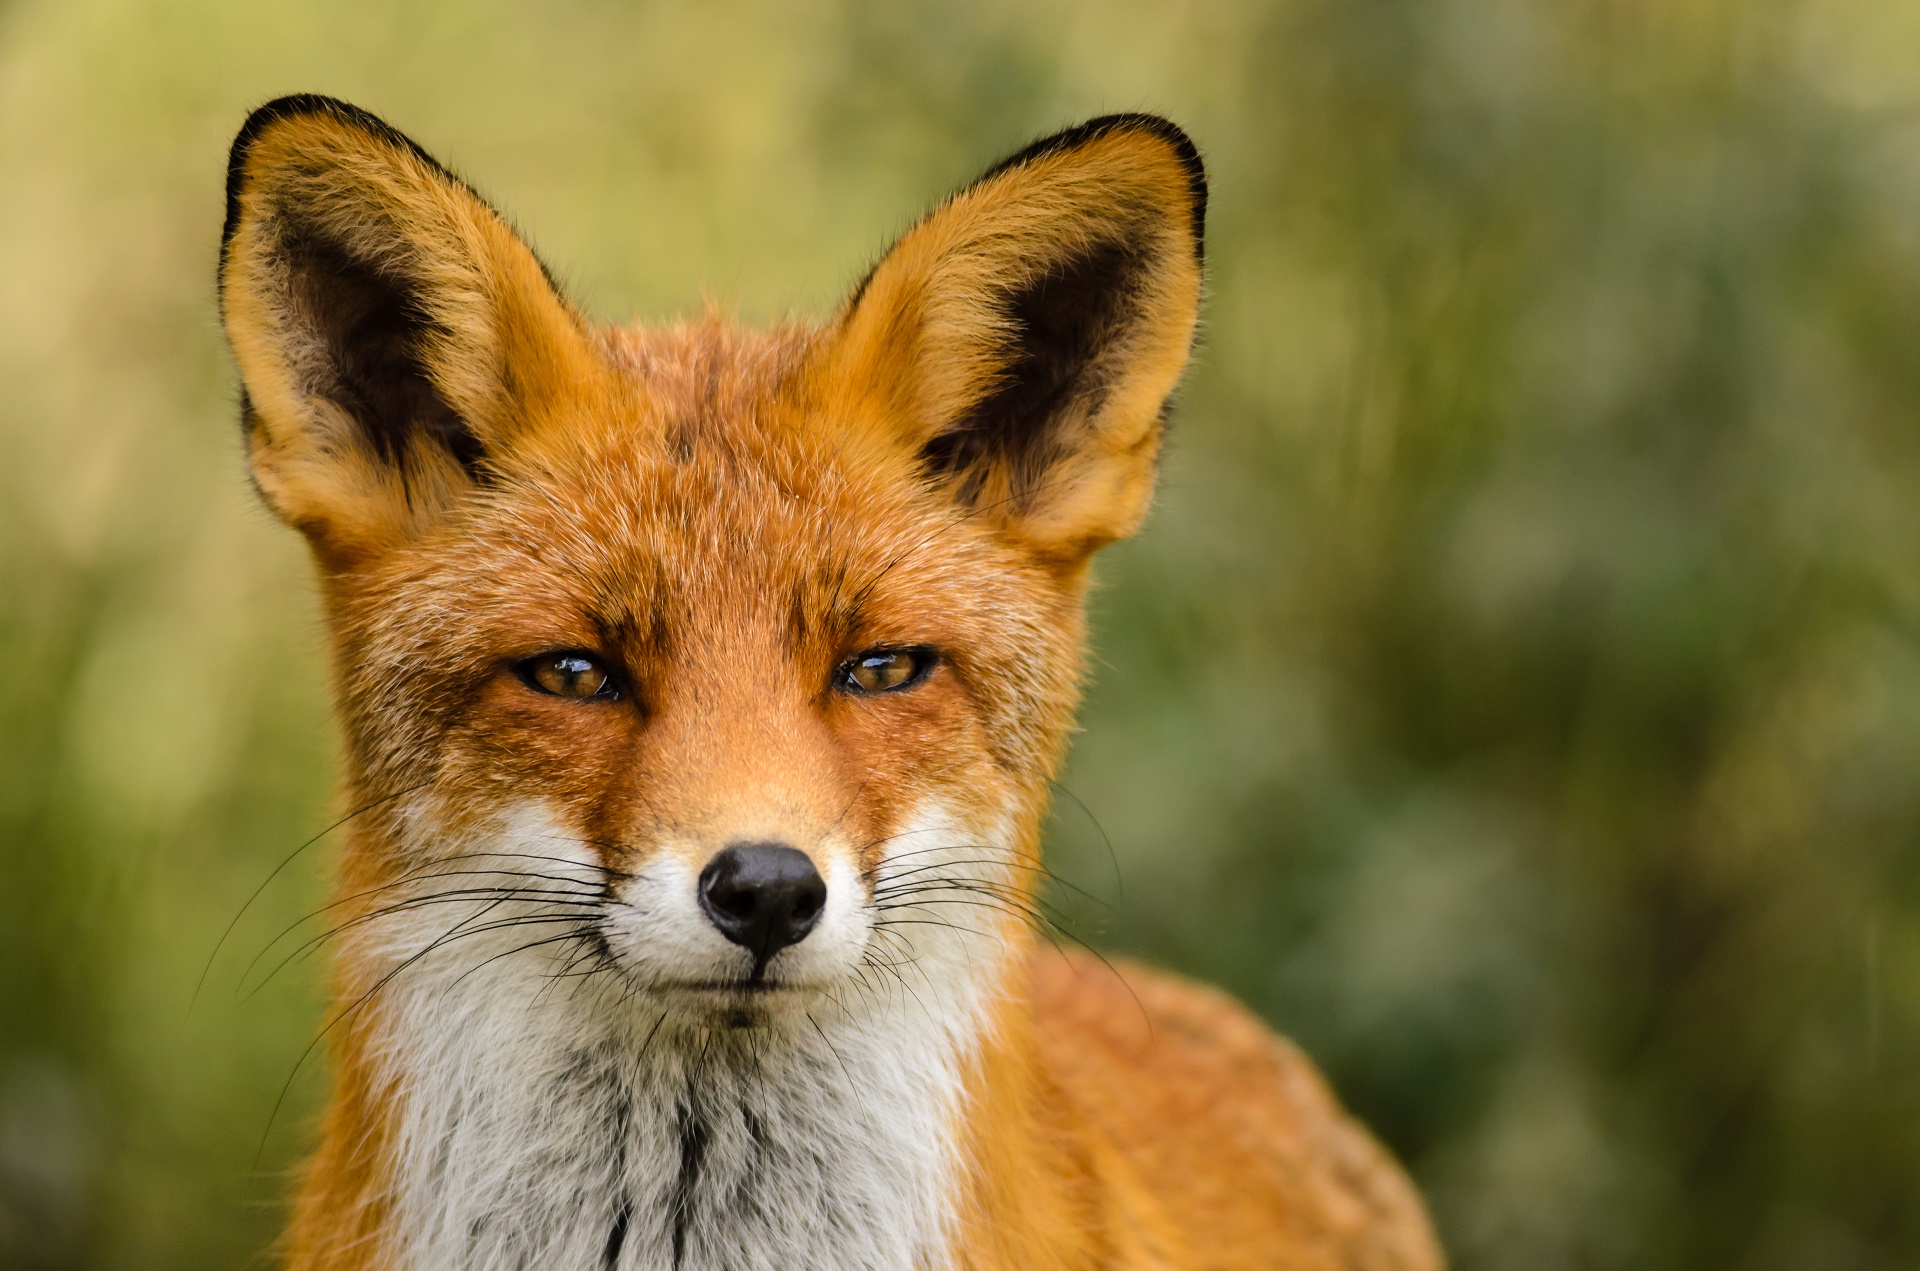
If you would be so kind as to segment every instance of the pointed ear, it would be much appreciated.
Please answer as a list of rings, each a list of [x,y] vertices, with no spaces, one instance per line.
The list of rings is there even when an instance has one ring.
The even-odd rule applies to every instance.
[[[1205,173],[1193,143],[1174,124],[1148,115],[1103,117],[1042,141],[1000,164],[911,229],[885,256],[847,306],[827,340],[831,382],[862,430],[884,432],[888,443],[911,454],[924,476],[962,504],[994,517],[1036,553],[1065,568],[1136,528],[1150,501],[1168,399],[1188,360],[1201,302]]]
[[[534,255],[492,209],[409,140],[366,112],[325,97],[299,96],[277,100],[250,116],[231,150],[220,274],[221,316],[244,383],[243,421],[254,479],[271,508],[310,537],[324,565],[340,569],[420,533],[467,492],[488,480],[505,449],[550,413],[562,387],[592,373],[596,358],[583,322],[559,295]]]

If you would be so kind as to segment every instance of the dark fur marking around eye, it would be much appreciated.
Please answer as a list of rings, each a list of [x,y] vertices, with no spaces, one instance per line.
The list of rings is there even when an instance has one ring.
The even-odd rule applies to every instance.
[[[1005,299],[1004,310],[1014,328],[1006,349],[1008,359],[998,386],[950,427],[924,445],[921,457],[925,470],[938,480],[963,475],[960,497],[976,501],[989,463],[1010,467],[1015,498],[1027,496],[1065,445],[1050,424],[1076,400],[1090,411],[1097,409],[1106,387],[1101,354],[1135,315],[1140,277],[1149,262],[1129,243],[1109,239],[1062,259]]]
[[[433,387],[423,364],[423,343],[432,326],[413,286],[407,281],[351,256],[331,241],[295,230],[287,235],[283,246],[295,297],[325,345],[328,380],[309,387],[335,401],[354,419],[368,443],[386,463],[400,464],[416,436],[440,446],[477,480],[484,451],[474,432]]]
[[[804,647],[812,628],[810,598],[806,586],[796,585],[790,592],[785,636],[789,650],[796,653]]]
[[[864,621],[864,593],[849,576],[844,562],[821,567],[810,579],[793,587],[789,595],[785,636],[790,650],[797,654],[816,641],[837,645],[844,642]]]

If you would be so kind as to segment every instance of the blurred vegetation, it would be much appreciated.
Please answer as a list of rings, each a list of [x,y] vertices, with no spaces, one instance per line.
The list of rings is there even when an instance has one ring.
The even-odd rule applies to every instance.
[[[1102,942],[1223,983],[1299,1039],[1420,1178],[1460,1268],[1902,1268],[1920,1264],[1920,129],[1920,5],[1859,0],[1118,0],[1097,4],[370,4],[14,0],[0,7],[0,1053],[0,1266],[151,1268],[259,1265],[323,1085],[309,1065],[268,1131],[269,1112],[320,1016],[319,967],[301,963],[251,997],[244,960],[322,895],[325,846],[303,853],[250,908],[187,1012],[214,942],[273,867],[328,822],[332,755],[316,619],[300,548],[250,500],[211,288],[226,145],[249,107],[287,90],[327,90],[380,112],[477,180],[602,317],[656,319],[714,303],[749,320],[823,311],[918,208],[1035,134],[1106,109],[1159,109],[1194,131],[1213,171],[1210,320],[1148,532],[1106,559],[1096,617],[1101,660],[1053,839],[1060,869],[1112,903],[1081,915]]]

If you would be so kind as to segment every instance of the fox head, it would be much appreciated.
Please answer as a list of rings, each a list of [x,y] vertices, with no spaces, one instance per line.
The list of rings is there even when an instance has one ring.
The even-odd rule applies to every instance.
[[[253,479],[267,504],[309,541],[324,594],[355,829],[343,870],[350,913],[430,926],[434,946],[545,947],[561,967],[604,973],[668,1017],[774,1028],[901,959],[925,961],[993,951],[1028,925],[1042,816],[1077,699],[1088,559],[1139,525],[1150,499],[1168,404],[1194,338],[1202,284],[1203,168],[1187,137],[1152,116],[1109,116],[1041,141],[997,166],[906,231],[827,323],[748,334],[713,321],[661,330],[597,329],[575,309],[504,219],[409,140],[369,115],[331,99],[296,96],[257,111],[232,149],[220,278],[221,311],[243,384],[243,432]]]

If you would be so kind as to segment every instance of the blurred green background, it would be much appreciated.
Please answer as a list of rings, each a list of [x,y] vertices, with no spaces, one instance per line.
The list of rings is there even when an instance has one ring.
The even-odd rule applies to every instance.
[[[1058,868],[1107,902],[1071,904],[1089,938],[1225,984],[1298,1039],[1419,1177],[1459,1268],[1912,1268],[1920,1263],[1920,5],[1849,0],[1113,0],[1107,3],[309,4],[0,0],[0,1267],[191,1268],[262,1265],[324,1083],[310,1064],[268,1131],[274,1101],[320,1018],[319,965],[304,963],[247,997],[245,960],[324,892],[325,848],[305,853],[250,909],[187,1010],[215,940],[275,864],[329,821],[332,754],[315,610],[299,544],[253,504],[238,457],[234,379],[216,324],[212,287],[226,145],[250,106],[289,90],[331,91],[380,112],[463,172],[520,223],[594,314],[655,320],[715,304],[748,320],[823,312],[918,209],[1034,135],[1108,109],[1157,109],[1193,131],[1213,174],[1210,315],[1148,531],[1104,560],[1097,675],[1052,838]]]

